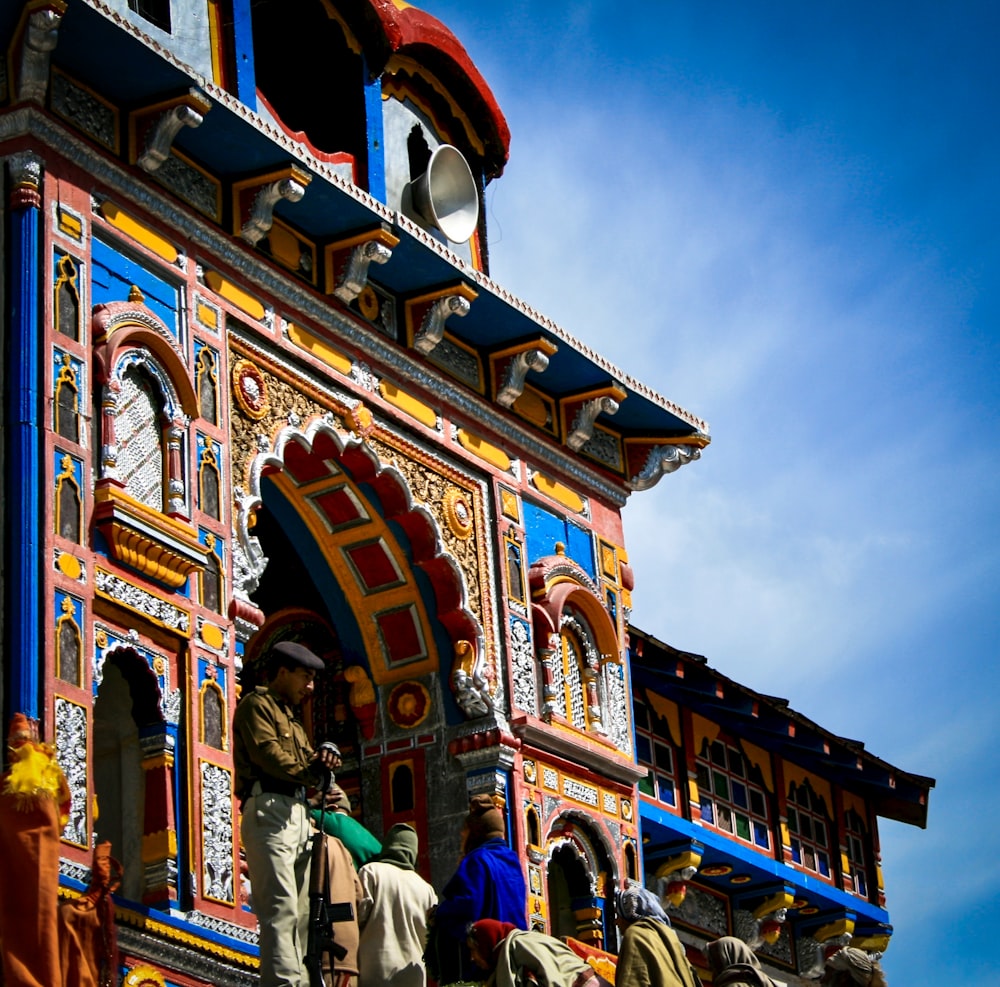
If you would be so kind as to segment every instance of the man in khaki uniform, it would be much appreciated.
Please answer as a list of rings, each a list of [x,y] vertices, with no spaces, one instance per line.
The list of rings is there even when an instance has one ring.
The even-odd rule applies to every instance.
[[[233,724],[236,780],[242,815],[240,833],[248,864],[254,911],[258,917],[261,987],[309,987],[304,961],[308,937],[310,843],[312,834],[306,798],[311,789],[324,786],[334,765],[334,745],[323,745],[313,752],[296,709],[313,691],[315,675],[325,667],[322,660],[301,644],[284,641],[272,646],[266,662],[267,686],[258,686],[241,700],[236,709]]]

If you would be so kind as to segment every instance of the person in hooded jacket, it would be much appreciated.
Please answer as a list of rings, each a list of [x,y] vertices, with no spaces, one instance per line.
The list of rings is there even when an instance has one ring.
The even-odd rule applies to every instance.
[[[867,953],[854,947],[844,947],[827,958],[821,984],[827,987],[888,987],[881,965]]]
[[[713,987],[775,987],[774,983],[763,971],[756,955],[742,939],[727,936],[709,943],[707,947],[707,955],[710,967],[713,973]]]
[[[357,872],[364,896],[357,910],[360,930],[358,987],[383,987],[386,983],[398,987],[426,987],[426,973],[422,958],[427,929],[427,914],[437,903],[437,896],[432,886],[417,873],[418,840],[416,830],[405,824],[396,824],[388,831],[380,852]]]
[[[524,984],[533,983],[543,987],[613,987],[562,940],[534,930],[519,930],[509,923],[504,923],[491,919],[483,919],[471,924],[468,933],[468,944],[473,961],[487,974],[485,987],[520,987]]]
[[[521,862],[506,842],[503,818],[491,796],[483,794],[471,798],[463,832],[463,856],[455,873],[445,886],[432,920],[425,957],[430,975],[441,985],[479,979],[480,971],[472,959],[467,942],[467,929],[470,923],[486,917],[506,922],[521,930],[527,930],[527,893]]]
[[[620,926],[624,929],[616,967],[615,987],[701,987],[700,980],[688,961],[684,947],[675,933],[659,900],[651,891],[640,887],[630,887],[616,892],[616,915]]]

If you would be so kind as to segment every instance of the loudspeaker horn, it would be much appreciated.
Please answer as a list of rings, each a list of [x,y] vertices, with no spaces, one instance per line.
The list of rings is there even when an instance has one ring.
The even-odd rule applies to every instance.
[[[414,208],[424,220],[438,229],[452,242],[462,243],[468,240],[476,230],[479,217],[479,200],[477,187],[469,165],[459,150],[449,144],[438,146],[431,155],[425,173],[409,185]]]

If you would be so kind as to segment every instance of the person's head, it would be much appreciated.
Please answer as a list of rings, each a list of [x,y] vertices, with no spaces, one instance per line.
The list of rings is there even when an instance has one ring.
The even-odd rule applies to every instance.
[[[463,829],[463,853],[467,853],[493,838],[504,838],[505,832],[503,817],[490,795],[483,794],[474,796],[470,799],[469,810]]]
[[[707,947],[707,956],[713,976],[734,965],[750,966],[756,968],[760,967],[759,960],[747,943],[740,939],[735,937],[726,936],[709,943]]]
[[[497,967],[499,947],[508,934],[517,928],[512,924],[503,922],[493,919],[481,919],[468,926],[467,943],[473,961],[482,969],[488,971],[493,971]]]
[[[300,704],[313,692],[315,675],[325,668],[323,661],[306,647],[296,642],[282,641],[272,646],[267,658],[266,669],[269,689],[285,701],[294,705]]]
[[[852,947],[844,947],[831,955],[826,961],[824,973],[821,983],[827,987],[881,987],[888,987],[880,964],[863,951]]]
[[[615,906],[616,916],[619,922],[626,927],[639,919],[648,918],[670,925],[670,921],[658,897],[650,890],[637,886],[630,886],[615,892]]]
[[[393,864],[403,869],[414,870],[416,864],[418,852],[418,839],[416,831],[410,826],[406,824],[397,824],[392,826],[386,835],[381,850],[375,859],[379,861]]]

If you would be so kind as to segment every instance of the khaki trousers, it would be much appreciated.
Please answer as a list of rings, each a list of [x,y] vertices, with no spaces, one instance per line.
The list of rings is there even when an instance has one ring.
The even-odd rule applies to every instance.
[[[309,873],[312,829],[305,804],[291,797],[273,793],[251,795],[245,804],[241,822],[241,837],[246,856],[252,892],[252,905],[259,923],[260,987],[309,987],[308,974],[304,966],[309,920]]]

